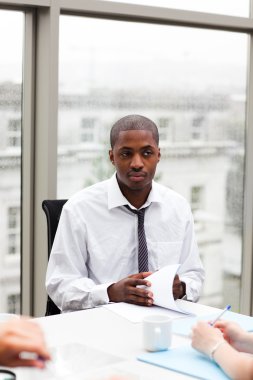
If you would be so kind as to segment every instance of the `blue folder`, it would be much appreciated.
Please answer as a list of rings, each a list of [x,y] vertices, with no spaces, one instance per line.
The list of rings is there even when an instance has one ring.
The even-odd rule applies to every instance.
[[[207,357],[195,350],[189,344],[187,345],[165,351],[150,353],[145,353],[138,356],[137,359],[141,361],[168,369],[188,375],[193,376],[199,379],[206,380],[226,380],[230,379],[216,363]]]
[[[204,320],[209,321],[215,319],[217,316],[217,314],[213,314],[209,315],[200,317],[193,317],[181,318],[173,320],[172,325],[172,327],[173,333],[188,336],[190,333],[193,325],[194,325],[198,322],[196,321]],[[237,322],[244,330],[249,331],[253,331],[253,317],[248,316],[241,314],[229,311],[227,311],[222,319]]]

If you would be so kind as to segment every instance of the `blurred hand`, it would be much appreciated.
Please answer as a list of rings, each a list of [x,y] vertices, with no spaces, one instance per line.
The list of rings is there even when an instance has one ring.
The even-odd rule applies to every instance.
[[[31,366],[41,368],[45,366],[44,361],[51,359],[45,343],[42,331],[36,323],[23,319],[15,320],[0,324],[0,365],[11,367],[22,366]],[[40,358],[30,359],[25,359],[19,356],[23,352],[28,352],[36,355]]]
[[[184,293],[184,287],[181,281],[180,280],[178,275],[176,275],[173,282],[173,296],[176,301],[178,298],[182,298],[185,294]]]
[[[153,272],[142,272],[137,274],[131,275],[108,287],[107,291],[108,291],[109,300],[113,302],[125,302],[145,306],[151,306],[153,303],[153,293],[149,290],[146,287],[150,287],[151,283],[144,278],[148,276]],[[137,287],[141,285],[141,286],[145,286],[143,287]]]
[[[218,342],[224,340],[222,332],[217,328],[211,326],[206,322],[201,321],[196,324],[192,329],[192,347],[201,352],[209,356],[212,350]]]

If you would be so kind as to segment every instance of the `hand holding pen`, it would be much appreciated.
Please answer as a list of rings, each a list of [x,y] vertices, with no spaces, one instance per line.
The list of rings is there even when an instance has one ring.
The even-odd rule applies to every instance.
[[[50,355],[46,345],[43,332],[39,325],[27,319],[22,318],[13,320],[0,324],[0,339],[1,343],[0,348],[0,365],[11,367],[22,366],[29,366],[41,368],[44,368],[46,360],[50,360]],[[25,357],[26,354],[33,355]]]

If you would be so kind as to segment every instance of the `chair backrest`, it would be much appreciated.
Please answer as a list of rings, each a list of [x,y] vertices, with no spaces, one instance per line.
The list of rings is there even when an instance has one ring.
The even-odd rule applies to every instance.
[[[53,243],[55,236],[57,230],[58,224],[62,210],[63,205],[67,202],[67,199],[62,199],[60,200],[44,200],[42,203],[42,208],[46,214],[47,222],[48,247],[48,260],[50,255]],[[60,310],[59,309],[54,303],[48,295],[47,302],[46,311],[45,315],[47,316],[51,315],[60,314]]]

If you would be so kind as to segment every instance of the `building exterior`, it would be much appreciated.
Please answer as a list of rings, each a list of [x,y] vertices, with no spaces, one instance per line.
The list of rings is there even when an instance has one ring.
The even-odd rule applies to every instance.
[[[113,170],[108,159],[109,132],[112,124],[122,116],[136,113],[145,115],[155,121],[159,127],[162,158],[157,170],[157,180],[183,195],[191,204],[195,220],[197,238],[201,255],[206,271],[206,277],[201,302],[219,307],[223,306],[224,299],[235,305],[234,310],[238,309],[241,265],[242,192],[243,180],[240,169],[244,159],[244,125],[245,101],[237,94],[229,96],[221,93],[212,96],[201,93],[177,93],[173,94],[159,93],[146,94],[142,92],[132,94],[122,91],[109,93],[102,90],[94,90],[86,95],[78,94],[60,94],[58,140],[58,198],[67,198],[82,188],[110,176]],[[0,302],[0,310],[17,312],[19,308],[20,278],[20,186],[21,139],[20,86],[12,84],[1,84],[0,88],[0,132],[2,137],[0,143],[0,239],[1,243],[0,258],[0,291],[2,296]]]

